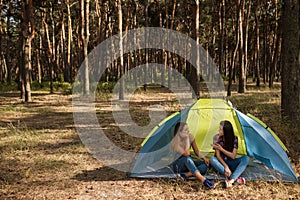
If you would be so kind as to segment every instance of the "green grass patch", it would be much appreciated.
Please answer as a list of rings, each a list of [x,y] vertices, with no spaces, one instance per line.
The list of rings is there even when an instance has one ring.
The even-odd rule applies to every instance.
[[[10,83],[3,82],[5,83],[0,82],[0,92],[4,92],[3,93],[7,92],[16,91],[18,88],[18,86],[16,82],[13,82],[9,84]]]
[[[23,130],[16,127],[11,124],[8,124],[7,130],[8,131],[3,134],[1,134],[2,140],[0,143],[0,147],[2,151],[10,154],[19,151],[29,151],[36,147],[40,144],[42,140],[41,136],[36,133],[35,131],[27,130]]]

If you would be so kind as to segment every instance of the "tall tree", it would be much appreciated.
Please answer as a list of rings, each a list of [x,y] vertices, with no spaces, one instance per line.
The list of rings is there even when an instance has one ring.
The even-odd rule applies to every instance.
[[[122,77],[124,73],[124,65],[123,48],[123,37],[122,26],[123,22],[122,17],[122,9],[121,0],[115,0],[115,5],[118,11],[118,20],[119,40],[119,44],[120,62],[120,76],[121,78],[120,83],[119,96],[119,100],[124,100],[124,86],[125,82],[123,77],[122,79]]]
[[[255,23],[255,44],[254,61],[255,71],[254,73],[256,82],[256,86],[259,87],[260,87],[260,56],[259,58],[260,52],[260,32],[259,15],[259,6],[257,5],[254,13]]]
[[[274,2],[275,6],[275,19],[276,19],[274,23],[275,23],[275,27],[273,31],[274,31],[273,38],[273,42],[271,50],[271,60],[269,76],[269,87],[272,88],[278,66],[279,54],[280,56],[281,48],[280,50],[281,44],[280,36],[281,34],[281,30],[279,30],[278,20],[277,20],[279,16],[278,1],[279,0],[275,0]]]
[[[200,55],[198,51],[197,54],[197,64],[196,68],[194,67],[190,67],[190,72],[189,81],[195,93],[192,94],[197,96],[195,97],[197,98],[201,97],[200,96],[199,87],[199,76],[198,76],[200,72]],[[198,45],[199,43],[199,32],[200,14],[199,16],[200,8],[200,0],[195,0],[196,7],[195,5],[193,12],[193,16],[194,18],[193,31],[194,29],[193,35],[193,39],[195,39]]]
[[[236,59],[240,44],[240,40],[241,40],[240,36],[239,27],[240,22],[239,18],[240,14],[239,9],[240,11],[239,5],[240,4],[236,3],[236,22],[235,20],[236,25],[234,26],[233,22],[232,25],[232,30],[234,31],[235,35],[235,46],[233,50],[232,51],[231,56],[230,60],[231,59],[229,67],[229,76],[227,92],[227,96],[231,96],[231,89],[233,80],[235,80],[234,75],[235,77],[235,73],[234,73],[236,66]]]
[[[55,35],[55,30],[53,14],[53,3],[50,1],[47,8],[43,8],[42,18],[42,22],[44,26],[45,33],[47,42],[47,50],[49,70],[50,88],[50,93],[52,93],[54,92],[53,85],[53,73],[55,62],[55,38],[54,33]],[[47,14],[49,14],[50,15],[52,31],[52,43],[51,40],[49,28],[47,21]]]
[[[71,11],[71,6],[75,4],[70,5],[70,1],[69,0],[65,0],[65,2],[67,9],[67,25],[68,29],[67,43],[66,62],[66,68],[65,75],[66,73],[65,81],[71,82],[72,78],[72,66],[71,59],[72,57],[71,50],[72,36],[73,38],[72,32],[72,28]]]
[[[6,26],[7,26],[6,29],[7,33],[6,34],[7,45],[6,52],[5,60],[4,64],[6,64],[7,70],[7,82],[10,83],[11,83],[12,78],[12,74],[11,55],[10,39],[11,35],[10,31],[11,23],[11,16],[12,2],[10,2],[8,6],[7,12],[6,23],[7,21]],[[2,43],[1,41],[0,43]]]
[[[30,102],[32,101],[31,94],[31,87],[30,83],[31,79],[31,44],[33,37],[34,39],[35,31],[35,22],[33,12],[33,7],[32,0],[22,0],[22,21],[21,28],[23,40],[22,50],[23,54],[22,61],[22,71],[21,75],[22,89],[21,95],[22,99],[26,102]]]
[[[0,13],[0,45],[1,43],[0,48],[0,81],[2,81],[3,82],[5,78],[6,64],[5,57],[4,59],[4,54],[2,50],[2,34],[3,36],[2,29],[2,13]],[[0,0],[0,7],[2,7],[2,0]]]
[[[221,74],[223,71],[226,72],[226,64],[224,67],[224,49],[225,31],[225,10],[226,12],[225,5],[225,0],[221,0],[219,3],[219,39],[219,70]]]
[[[83,87],[83,92],[85,95],[89,95],[89,68],[88,53],[89,35],[89,0],[81,0],[80,3],[80,9],[81,13],[80,17],[81,23],[81,37],[83,45],[84,66],[84,76],[83,83],[84,89]]]
[[[300,13],[299,0],[283,0],[283,9],[281,25],[282,27],[282,63],[282,92],[281,103],[283,115],[289,117],[287,118],[293,121],[296,120],[300,120],[300,21],[299,19]]]
[[[239,78],[238,93],[244,93],[246,89],[246,79],[245,62],[245,58],[244,35],[244,33],[245,35],[243,26],[245,18],[244,14],[245,6],[245,0],[238,0],[237,3],[238,11],[236,12],[240,13],[238,15],[239,26],[238,28],[240,40],[239,43]]]

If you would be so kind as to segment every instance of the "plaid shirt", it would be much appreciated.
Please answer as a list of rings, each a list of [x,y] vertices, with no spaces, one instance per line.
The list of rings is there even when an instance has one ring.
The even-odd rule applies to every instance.
[[[217,143],[221,145],[223,149],[225,146],[225,144],[223,136],[219,136],[217,140]],[[238,149],[238,138],[239,137],[235,136],[234,143],[233,149],[234,148]],[[221,157],[225,160],[230,159],[232,158],[228,158],[224,153],[220,152]]]

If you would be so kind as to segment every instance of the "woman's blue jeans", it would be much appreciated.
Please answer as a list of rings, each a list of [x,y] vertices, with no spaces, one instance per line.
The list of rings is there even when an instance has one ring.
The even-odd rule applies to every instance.
[[[224,160],[230,169],[232,173],[230,177],[228,178],[236,180],[244,171],[246,168],[250,159],[248,156],[243,156],[238,158],[232,159],[228,159]],[[225,174],[225,169],[224,167],[217,158],[218,157],[213,156],[210,160],[210,165],[218,172],[223,175]]]
[[[175,173],[178,173],[191,172],[194,176],[196,172],[199,171],[202,175],[206,173],[208,169],[208,167],[205,163],[205,162],[200,160],[194,161],[191,157],[187,156],[182,156],[176,160],[173,164],[173,169]]]

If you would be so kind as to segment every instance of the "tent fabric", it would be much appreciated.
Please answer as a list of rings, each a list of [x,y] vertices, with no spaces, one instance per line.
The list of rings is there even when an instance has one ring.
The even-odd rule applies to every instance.
[[[289,176],[297,178],[291,166],[287,155],[283,148],[278,141],[278,137],[275,138],[272,133],[268,130],[264,128],[261,124],[244,114],[236,110],[237,115],[238,113],[239,120],[243,130],[244,134],[245,140],[248,141],[246,145],[247,151],[247,155],[255,158],[265,163],[269,167]],[[256,142],[251,142],[254,138]]]
[[[252,159],[242,176],[249,180],[279,180],[289,182],[298,182],[298,178],[292,168],[286,152],[286,148],[274,132],[269,129],[265,124],[257,119],[246,115],[234,108],[230,102],[224,99],[206,99],[200,99],[189,107],[168,117],[156,126],[150,133],[143,143],[130,175],[132,177],[148,178],[163,177],[167,177],[172,178],[176,177],[171,167],[172,162],[176,159],[174,153],[170,151],[169,144],[172,139],[175,126],[177,122],[182,121],[187,123],[189,128],[190,133],[194,135],[197,144],[202,153],[209,157],[213,155],[214,151],[211,146],[214,137],[218,132],[220,120],[229,120],[233,126],[235,134],[239,139],[238,155],[247,155]],[[214,179],[224,179],[225,177],[215,174],[212,169],[204,176]],[[191,148],[191,155],[193,153]]]
[[[172,152],[170,152],[169,144],[172,139],[175,126],[177,122],[181,121],[185,121],[190,107],[189,107],[182,111],[183,112],[178,112],[169,117],[161,123],[154,128],[151,132],[149,137],[147,137],[143,143],[142,142],[143,146],[140,152],[137,160],[131,173],[131,176],[136,176],[133,174],[139,174],[156,171],[159,172],[160,169],[165,167],[169,165],[173,162],[174,156]]]
[[[288,151],[287,148],[283,143],[274,132],[274,131],[263,122],[259,119],[249,113],[247,113],[247,117],[248,116],[257,122],[271,133],[273,136],[282,147],[284,150],[284,151]]]

